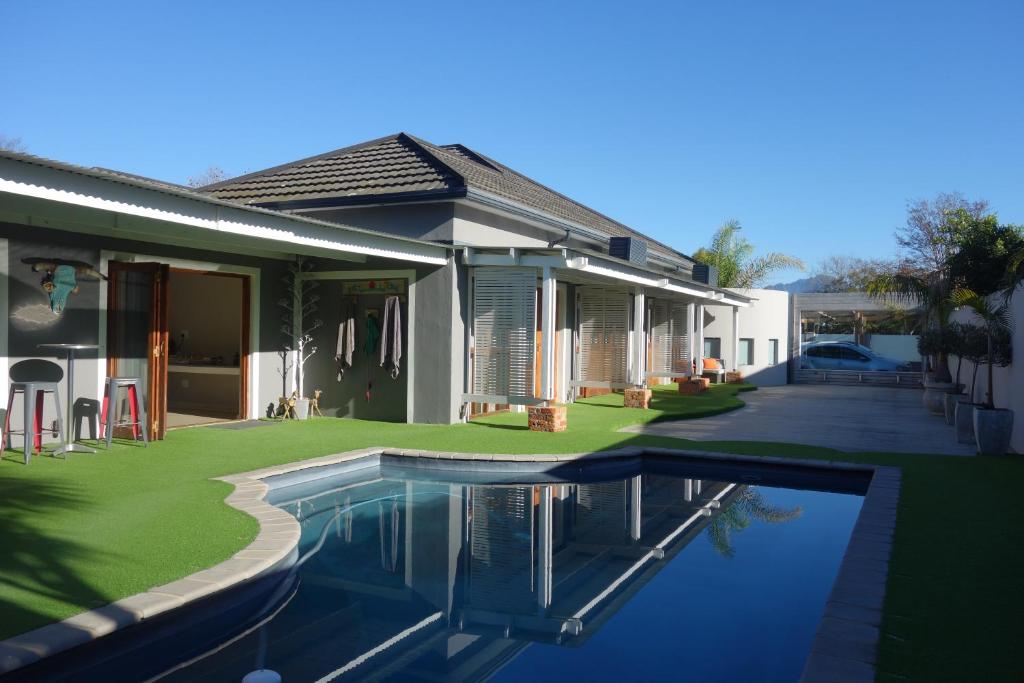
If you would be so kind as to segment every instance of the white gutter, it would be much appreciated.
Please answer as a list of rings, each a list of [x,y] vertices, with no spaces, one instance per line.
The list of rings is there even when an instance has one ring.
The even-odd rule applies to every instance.
[[[163,189],[140,182],[133,182],[47,162],[0,157],[0,191],[15,196],[110,212],[119,215],[172,223],[216,234],[250,237],[275,243],[276,250],[296,245],[342,254],[358,254],[441,266],[447,264],[447,249],[434,244],[365,232],[335,223],[234,204],[184,190],[180,192]]]
[[[655,289],[707,299],[713,302],[736,307],[748,307],[750,303],[727,297],[724,293],[709,289],[706,290],[688,286],[665,278],[643,276],[600,265],[591,264],[588,257],[579,257],[565,261],[567,268],[586,273],[641,285]]]

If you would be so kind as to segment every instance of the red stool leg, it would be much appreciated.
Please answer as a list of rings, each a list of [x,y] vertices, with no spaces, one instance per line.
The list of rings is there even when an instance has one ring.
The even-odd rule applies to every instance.
[[[105,389],[102,403],[100,421],[100,437],[102,438],[106,434],[108,415],[108,408],[109,402],[108,389]]]
[[[43,391],[36,391],[35,412],[33,428],[34,448],[37,453],[41,451],[42,447],[42,434],[44,402],[45,394]]]
[[[138,440],[140,434],[139,431],[138,406],[136,386],[130,384],[127,389],[128,393],[129,410],[132,423],[133,440]]]

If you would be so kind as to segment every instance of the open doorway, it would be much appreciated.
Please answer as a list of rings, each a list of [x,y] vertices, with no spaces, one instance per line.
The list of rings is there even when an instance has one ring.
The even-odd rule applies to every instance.
[[[240,275],[177,269],[171,269],[168,296],[168,321],[167,412],[165,425],[170,428],[245,418],[245,401],[246,358],[248,318],[248,278]]]

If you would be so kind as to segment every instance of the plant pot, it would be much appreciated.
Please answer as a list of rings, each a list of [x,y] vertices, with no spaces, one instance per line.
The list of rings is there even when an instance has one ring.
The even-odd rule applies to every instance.
[[[297,398],[295,405],[295,412],[297,419],[302,420],[308,419],[309,415],[310,399],[306,398]]]
[[[1013,411],[1008,409],[992,409],[981,407],[975,407],[973,415],[975,439],[979,454],[986,455],[1003,455],[1008,452],[1013,429]]]
[[[932,382],[925,384],[923,402],[926,408],[934,414],[941,415],[944,413],[944,395],[951,392],[958,393],[956,384],[949,382]]]
[[[956,438],[959,443],[975,443],[974,432],[974,420],[973,416],[974,408],[981,405],[967,402],[962,402],[955,405],[955,415],[954,419],[956,430]]]
[[[959,393],[948,393],[944,395],[944,410],[945,420],[948,425],[955,425],[955,411],[957,403],[970,402],[971,397],[965,394]]]

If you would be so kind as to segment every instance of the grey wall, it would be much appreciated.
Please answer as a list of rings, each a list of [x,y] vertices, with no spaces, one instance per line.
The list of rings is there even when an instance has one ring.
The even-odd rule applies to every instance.
[[[379,366],[379,347],[369,356],[364,352],[366,337],[366,320],[368,310],[375,309],[381,323],[385,297],[381,295],[360,295],[356,300],[356,351],[353,355],[353,367],[347,368],[341,381],[337,381],[337,365],[334,359],[339,325],[348,306],[349,297],[342,297],[342,280],[321,281],[316,291],[322,303],[317,315],[326,325],[316,332],[318,351],[305,365],[306,378],[304,382],[307,394],[318,388],[324,391],[320,401],[320,407],[324,414],[342,417],[400,422],[406,422],[406,406],[408,347],[408,302],[402,304],[403,341],[404,349],[400,375],[397,379],[392,379],[387,371]],[[370,399],[365,398],[369,389]]]
[[[452,241],[454,206],[451,202],[433,202],[409,205],[392,205],[311,210],[301,211],[302,215],[352,226],[380,231],[402,236],[448,243]]]
[[[414,388],[414,421],[445,424],[458,421],[463,389],[465,358],[464,350],[465,286],[464,268],[457,266],[453,257],[447,266],[435,270],[420,269],[416,289],[415,337]]]

